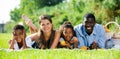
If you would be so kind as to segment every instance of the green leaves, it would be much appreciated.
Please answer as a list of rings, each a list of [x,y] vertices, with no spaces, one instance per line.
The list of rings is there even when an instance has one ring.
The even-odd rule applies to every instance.
[[[11,12],[11,20],[13,20],[19,22],[21,19],[21,14],[25,14],[31,18],[34,24],[38,26],[39,29],[38,18],[41,14],[46,14],[54,16],[52,17],[53,23],[55,28],[58,29],[61,24],[65,21],[67,21],[67,20],[71,22],[74,26],[79,24],[82,23],[83,16],[87,13],[91,13],[95,14],[97,22],[101,24],[105,24],[110,21],[117,21],[120,25],[120,6],[119,8],[120,4],[120,0],[69,0],[68,2],[64,2],[63,4],[62,0],[21,0],[20,7],[19,9],[15,9],[12,11]],[[27,28],[26,28],[27,30],[29,29]],[[67,0],[63,0],[65,1]]]

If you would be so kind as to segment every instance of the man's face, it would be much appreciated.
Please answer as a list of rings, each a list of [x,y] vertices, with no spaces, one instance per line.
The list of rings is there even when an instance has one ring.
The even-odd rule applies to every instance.
[[[83,24],[85,27],[85,29],[88,35],[89,35],[93,32],[93,28],[95,24],[95,22],[93,18],[84,18]]]

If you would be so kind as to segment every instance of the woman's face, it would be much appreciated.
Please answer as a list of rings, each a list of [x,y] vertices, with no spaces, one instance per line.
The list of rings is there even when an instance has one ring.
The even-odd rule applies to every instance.
[[[66,40],[69,41],[71,40],[73,36],[73,32],[71,28],[64,28],[63,31],[63,35]]]
[[[51,24],[49,20],[41,20],[40,26],[41,30],[45,33],[51,32],[52,28],[52,22]]]

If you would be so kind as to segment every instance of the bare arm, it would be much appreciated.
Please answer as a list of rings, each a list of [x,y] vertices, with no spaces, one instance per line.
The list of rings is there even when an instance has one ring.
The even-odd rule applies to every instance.
[[[28,37],[30,37],[32,41],[36,41],[34,40],[39,39],[40,35],[38,31],[37,33],[32,34]]]
[[[12,37],[10,41],[9,40],[9,45],[10,43],[9,49],[14,49],[15,39],[15,37],[12,33]]]
[[[23,49],[26,49],[27,47],[25,40],[26,36],[26,33],[24,29],[23,32],[23,37],[22,35],[23,39],[22,42],[23,40]]]
[[[57,47],[60,37],[60,32],[58,31],[56,31],[55,36],[55,38],[52,45],[51,44],[51,49],[53,49]]]
[[[76,38],[73,39],[74,47],[74,48],[78,48],[78,39]]]
[[[13,40],[11,40],[9,49],[14,49],[14,45],[15,41]]]

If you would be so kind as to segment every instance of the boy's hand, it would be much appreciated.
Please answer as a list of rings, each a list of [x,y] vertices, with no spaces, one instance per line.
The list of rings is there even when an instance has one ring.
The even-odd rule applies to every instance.
[[[94,42],[93,40],[93,42],[90,46],[89,48],[92,49],[98,49],[98,45],[95,40]]]

